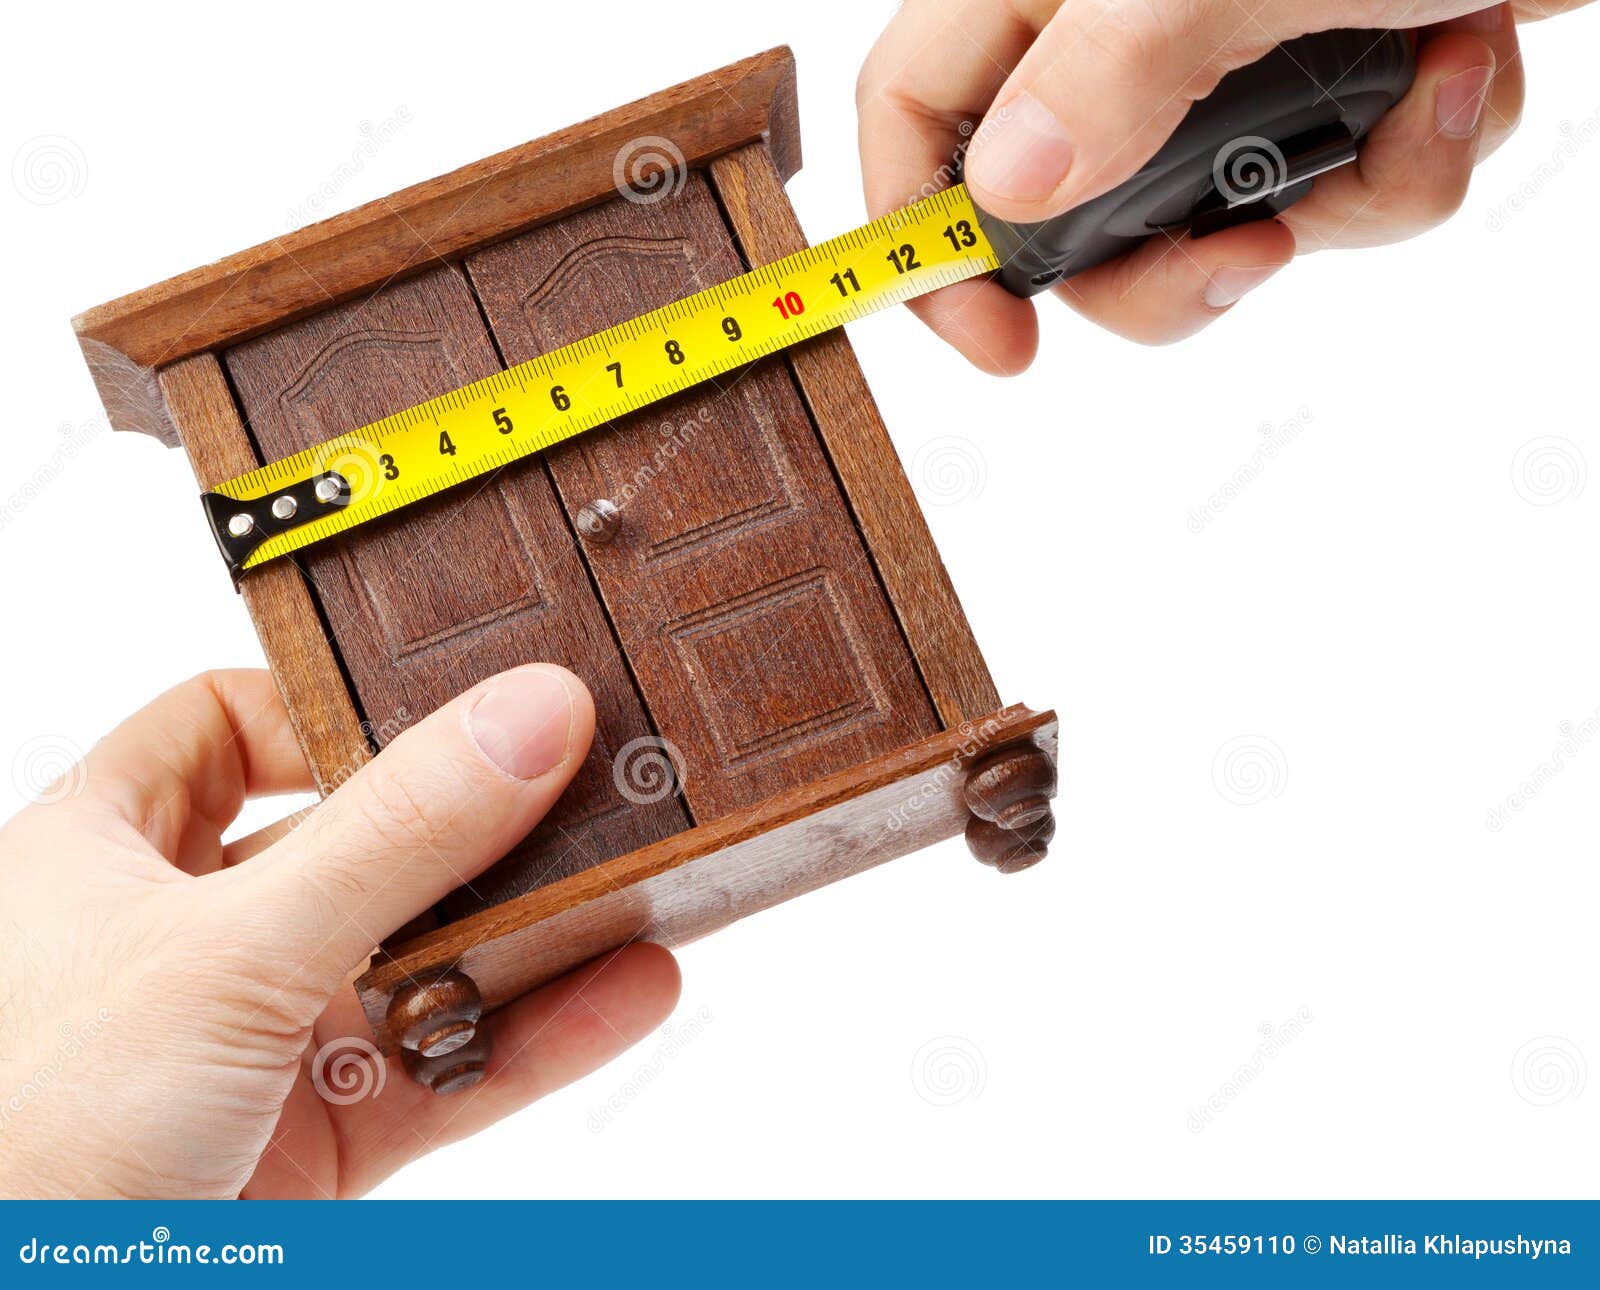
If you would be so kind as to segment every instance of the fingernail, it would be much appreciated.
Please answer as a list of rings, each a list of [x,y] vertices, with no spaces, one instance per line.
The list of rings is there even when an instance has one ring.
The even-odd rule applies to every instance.
[[[968,169],[968,178],[995,195],[1018,201],[1037,201],[1049,198],[1063,182],[1072,163],[1073,149],[1065,127],[1047,107],[1029,93],[1023,92],[991,110],[980,129],[982,144],[975,151]]]
[[[1224,308],[1232,305],[1277,273],[1282,266],[1230,267],[1219,268],[1211,275],[1204,292],[1204,299],[1207,306],[1216,309]]]
[[[1473,135],[1481,119],[1492,74],[1492,67],[1480,66],[1459,73],[1443,81],[1438,88],[1436,103],[1436,119],[1439,131],[1452,138],[1464,139]]]
[[[466,726],[481,752],[493,764],[512,777],[525,780],[537,778],[559,765],[567,755],[573,720],[573,698],[558,674],[538,667],[512,671],[493,680],[468,711]]]

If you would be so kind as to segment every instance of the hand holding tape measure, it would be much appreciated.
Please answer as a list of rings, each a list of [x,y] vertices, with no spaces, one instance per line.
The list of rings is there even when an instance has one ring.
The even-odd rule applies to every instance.
[[[511,463],[671,395],[894,303],[907,302],[976,277],[990,311],[996,297],[1025,308],[1025,298],[1063,282],[1082,283],[1145,256],[1178,253],[1196,263],[1207,243],[1268,225],[1356,162],[1362,142],[1389,113],[1415,109],[1412,85],[1427,57],[1410,33],[1342,30],[1297,37],[1223,77],[1209,96],[1188,108],[1154,156],[1121,182],[1049,219],[1019,220],[1005,215],[1039,208],[1013,196],[979,206],[961,182],[851,232],[414,407],[223,483],[202,498],[230,571],[240,573]],[[1428,111],[1444,131],[1443,113],[1469,138],[1477,129],[1493,77],[1494,49],[1468,37],[1452,57],[1480,60],[1466,99],[1439,86]],[[1065,159],[1036,98],[1002,101],[991,117],[1018,113],[1026,144]],[[997,168],[978,149],[1000,146],[979,131],[972,166],[1016,188],[1044,186],[1028,155]]]
[[[1192,103],[1221,79],[1308,32],[1365,27],[1405,29],[1415,49],[1415,82],[1363,144],[1361,163],[1324,176],[1311,194],[1282,216],[1174,247],[1165,238],[1072,279],[1060,298],[1090,320],[1140,342],[1166,344],[1215,322],[1227,306],[1299,255],[1326,248],[1371,246],[1403,240],[1443,220],[1459,206],[1473,170],[1511,135],[1523,107],[1524,71],[1515,20],[1578,8],[1582,0],[1490,5],[1486,0],[1017,0],[904,0],[866,61],[860,78],[861,154],[868,209],[874,216],[904,204],[959,147],[966,149],[966,177],[977,205],[1012,223],[1034,223],[1094,201],[1135,175],[1178,129]],[[1010,373],[1025,368],[1037,344],[1036,309],[1000,290],[972,283],[912,307],[970,360],[987,371]],[[1336,98],[1348,89],[1341,64],[1362,54],[1323,36],[1335,67],[1331,76],[1300,59]],[[1259,134],[1247,113],[1229,138]]]

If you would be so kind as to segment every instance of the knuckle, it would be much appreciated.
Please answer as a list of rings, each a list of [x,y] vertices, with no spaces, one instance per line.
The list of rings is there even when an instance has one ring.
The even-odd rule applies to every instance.
[[[1459,211],[1466,198],[1472,175],[1471,161],[1466,161],[1441,172],[1417,173],[1402,165],[1391,166],[1368,176],[1372,186],[1372,198],[1364,204],[1351,224],[1384,234],[1382,240],[1390,241],[1423,233],[1447,221]]]
[[[224,669],[207,669],[193,674],[173,689],[172,694],[182,699],[189,711],[226,708],[225,695],[240,682],[241,673]]]
[[[249,992],[237,1000],[221,1000],[212,1019],[214,1024],[226,1033],[228,1045],[236,1050],[253,1039],[271,1044],[300,1042],[309,1036],[318,1018],[327,1006],[327,986],[307,971],[297,971],[276,979],[265,988]]]
[[[370,884],[364,876],[361,860],[352,854],[333,853],[324,857],[322,863],[311,864],[297,870],[294,876],[296,887],[295,908],[303,910],[316,926],[330,928],[340,926],[371,894]]]
[[[1200,98],[1209,94],[1228,71],[1253,60],[1272,46],[1272,40],[1254,23],[1217,22],[1216,5],[1208,0],[1085,0],[1071,9],[1090,55],[1115,69],[1117,80],[1141,85],[1153,78],[1162,82],[1165,89],[1181,93],[1185,98]]]
[[[425,796],[414,788],[403,778],[378,775],[358,801],[356,828],[365,836],[388,848],[415,850],[430,844],[436,832],[434,813]]]
[[[1465,202],[1471,178],[1470,169],[1465,169],[1429,186],[1413,197],[1412,208],[1415,217],[1422,228],[1433,228],[1447,221],[1457,213]]]
[[[218,983],[208,996],[208,1020],[222,1026],[230,1036],[244,1031],[259,1037],[290,1038],[307,1030],[326,1007],[328,999],[346,973],[319,962],[319,953],[309,948],[330,939],[349,921],[352,904],[343,893],[339,872],[323,866],[297,866],[274,874],[270,882],[252,882],[213,896],[190,928],[157,953],[161,968],[149,978],[153,981],[206,980]],[[172,993],[162,986],[163,999]]]
[[[207,669],[192,674],[176,687],[177,692],[187,695],[213,696],[222,684],[223,672],[219,669]]]
[[[881,42],[869,52],[856,77],[854,88],[854,103],[858,112],[870,107],[874,101],[886,88],[890,79],[883,68],[884,57]]]
[[[1167,7],[1145,0],[1091,0],[1081,11],[1083,39],[1092,58],[1113,70],[1116,80],[1143,83],[1170,65],[1176,26],[1181,26],[1172,10],[1187,7],[1182,5]]]
[[[402,774],[375,773],[355,800],[359,816],[358,830],[387,849],[414,852],[431,850],[462,825],[463,804],[473,796],[472,787],[460,768],[446,765],[430,767],[427,776],[419,776],[417,766]]]
[[[215,965],[231,965],[247,979],[258,971],[263,961],[282,962],[288,942],[300,947],[326,944],[356,918],[374,892],[360,857],[336,848],[297,856],[293,863],[274,867],[269,880],[244,884],[224,903],[223,916],[215,922],[215,930],[199,935],[191,948],[204,950],[204,961]],[[309,962],[292,966],[309,969]]]
[[[855,104],[858,111],[868,106],[882,95],[903,89],[906,59],[898,53],[908,41],[914,44],[920,43],[919,32],[931,21],[940,20],[937,15],[928,13],[929,6],[922,0],[905,0],[899,11],[874,43],[863,62],[855,83]]]
[[[878,77],[874,65],[875,53],[869,53],[856,78],[854,86],[854,104],[858,113],[869,105],[875,95]]]

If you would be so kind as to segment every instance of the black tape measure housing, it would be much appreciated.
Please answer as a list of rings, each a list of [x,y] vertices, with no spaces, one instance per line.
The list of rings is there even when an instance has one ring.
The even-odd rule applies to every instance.
[[[979,210],[982,227],[1003,262],[997,279],[1014,294],[1027,297],[1133,249],[1153,234],[1187,231],[1201,237],[1251,220],[1275,217],[1310,192],[1316,176],[1353,159],[1357,143],[1409,89],[1415,74],[1415,46],[1409,33],[1345,29],[1308,35],[1281,45],[1255,63],[1227,75],[1210,96],[1194,105],[1166,144],[1137,175],[1110,192],[1043,224],[1012,225]]]

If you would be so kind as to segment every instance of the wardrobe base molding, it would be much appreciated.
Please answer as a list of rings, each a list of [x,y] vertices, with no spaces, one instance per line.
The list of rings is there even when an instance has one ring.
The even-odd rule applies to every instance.
[[[965,832],[974,816],[967,792],[969,770],[1003,750],[1030,752],[1055,760],[1057,716],[1018,705],[939,733],[895,752],[781,794],[752,807],[682,833],[383,951],[355,986],[383,1050],[395,1054],[402,1045],[390,1017],[393,997],[451,973],[468,978],[490,1011],[590,960],[639,940],[677,947],[774,905]]]

